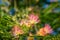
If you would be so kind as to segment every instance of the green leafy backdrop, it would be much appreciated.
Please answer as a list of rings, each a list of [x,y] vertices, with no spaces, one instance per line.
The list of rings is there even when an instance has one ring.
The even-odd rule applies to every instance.
[[[34,40],[60,40],[60,31],[57,31],[58,28],[60,28],[60,12],[56,13],[53,12],[53,9],[56,8],[60,8],[60,6],[57,4],[60,4],[59,2],[56,2],[50,3],[48,7],[46,8],[42,8],[42,6],[44,2],[41,0],[12,0],[14,1],[11,0],[7,1],[11,4],[8,6],[2,4],[1,6],[0,4],[0,40],[26,40],[24,39],[28,40],[26,38],[30,37],[29,36],[29,34],[28,33],[21,35],[19,35],[19,39],[16,39],[12,36],[10,32],[12,28],[15,24],[18,25],[19,25],[19,20],[22,20],[20,19],[25,18],[24,14],[30,14],[32,12],[39,14],[39,17],[41,21],[40,23],[36,24],[37,28],[38,29],[44,26],[45,23],[47,23],[51,25],[55,32],[56,30],[57,32],[57,34],[55,35],[49,35],[42,37],[43,36],[38,36],[34,35],[36,30],[32,28],[32,29],[29,30],[33,30],[32,31],[32,32],[34,36],[30,36],[34,38]],[[15,8],[15,13],[12,15],[9,13],[12,8]],[[29,32],[28,31],[26,31],[30,29],[26,28],[27,27],[23,28],[22,28],[25,32]],[[2,7],[7,7],[5,8],[9,10],[7,13],[5,9],[2,9]],[[29,6],[30,7],[34,8],[31,10],[29,10]],[[5,0],[5,2],[6,2],[6,1]],[[7,3],[7,5],[8,5],[8,4]],[[23,16],[23,17],[22,18],[22,16]]]

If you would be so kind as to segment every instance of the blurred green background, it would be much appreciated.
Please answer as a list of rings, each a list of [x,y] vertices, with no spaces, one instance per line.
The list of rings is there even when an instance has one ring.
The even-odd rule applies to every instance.
[[[33,38],[30,40],[34,40],[33,39],[36,40],[60,40],[60,1],[58,0],[52,0],[54,1],[50,0],[0,0],[0,40],[27,40],[28,36],[29,37],[28,33],[24,34],[25,35],[21,35],[20,34],[19,39],[14,38],[11,34],[10,31],[13,25],[18,24],[19,24],[19,20],[22,20],[20,19],[25,17],[21,17],[25,14],[28,14],[32,12],[39,14],[39,17],[41,21],[41,23],[36,24],[38,27],[38,29],[43,26],[44,26],[45,23],[50,24],[54,30],[56,32],[52,34],[54,35],[48,35],[43,37],[41,36],[37,36],[35,35],[30,38]],[[35,34],[35,29],[31,29],[33,34]],[[28,30],[27,27],[26,29]]]

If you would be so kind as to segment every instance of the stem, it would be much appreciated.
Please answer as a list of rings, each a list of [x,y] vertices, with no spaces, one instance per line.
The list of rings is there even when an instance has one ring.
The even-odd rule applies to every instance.
[[[36,33],[38,30],[36,26],[36,24],[35,23],[35,27]]]

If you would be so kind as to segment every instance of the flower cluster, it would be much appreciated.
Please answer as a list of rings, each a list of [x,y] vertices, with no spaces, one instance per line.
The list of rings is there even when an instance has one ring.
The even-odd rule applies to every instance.
[[[21,27],[23,25],[27,25],[25,26],[29,27],[37,23],[39,23],[40,20],[39,19],[38,15],[36,15],[32,13],[33,14],[29,14],[27,19],[22,19],[20,22]]]
[[[23,30],[19,28],[20,27],[16,25],[12,28],[11,32],[13,36],[16,36],[20,34],[23,34],[25,32]]]
[[[50,34],[54,31],[53,30],[49,24],[45,24],[45,25],[42,29],[41,27],[37,33],[38,35],[43,36],[48,35],[46,34]]]
[[[28,17],[31,24],[38,23],[39,23],[40,20],[39,19],[38,15],[30,14],[29,17]]]
[[[25,19],[21,19],[20,24],[20,26],[26,25],[24,26],[30,27],[35,24],[38,23],[39,23],[39,19],[38,15],[33,14],[29,14],[28,16],[29,17]],[[25,32],[19,28],[20,27],[15,25],[12,29],[11,32],[13,36],[18,36],[16,35],[22,34]]]
[[[27,26],[25,27],[29,28],[40,22],[38,15],[37,15],[33,13],[31,14],[29,14],[27,18],[23,19],[21,19],[21,21],[19,23],[21,27],[23,26]],[[36,33],[37,35],[44,36],[48,34],[54,33],[53,32],[53,30],[49,24],[45,24],[45,26],[44,27],[39,29]],[[21,34],[23,34],[25,32],[18,27],[20,26],[14,26],[12,29],[12,34],[15,36]]]
[[[20,23],[21,26],[26,25],[24,26],[30,27],[31,26],[28,20],[26,19],[22,19]]]

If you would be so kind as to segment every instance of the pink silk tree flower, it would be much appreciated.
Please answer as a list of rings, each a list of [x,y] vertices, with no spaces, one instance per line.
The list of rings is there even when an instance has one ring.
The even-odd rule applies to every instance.
[[[25,22],[23,18],[20,22],[21,27]]]
[[[29,20],[25,20],[24,24],[28,27],[32,26],[31,25],[29,22]]]
[[[53,30],[49,24],[45,24],[44,30],[45,32],[50,34],[51,32],[52,34]]]
[[[30,21],[26,19],[22,19],[24,20],[21,20],[20,24],[21,26],[24,25],[28,27],[30,27],[32,25],[28,22]]]
[[[20,29],[18,25],[17,27],[16,25],[12,28],[11,32],[13,36],[17,36],[17,35],[25,33],[23,31],[23,30]]]
[[[42,36],[46,36],[47,34],[44,30],[44,28],[40,28],[38,32],[37,30],[37,35]]]
[[[45,27],[39,29],[41,30],[37,31],[37,34],[41,36],[44,36],[53,32],[53,30],[49,24],[45,24]]]
[[[40,21],[38,15],[36,15],[32,13],[32,14],[29,15],[28,18],[31,24],[38,23]]]

